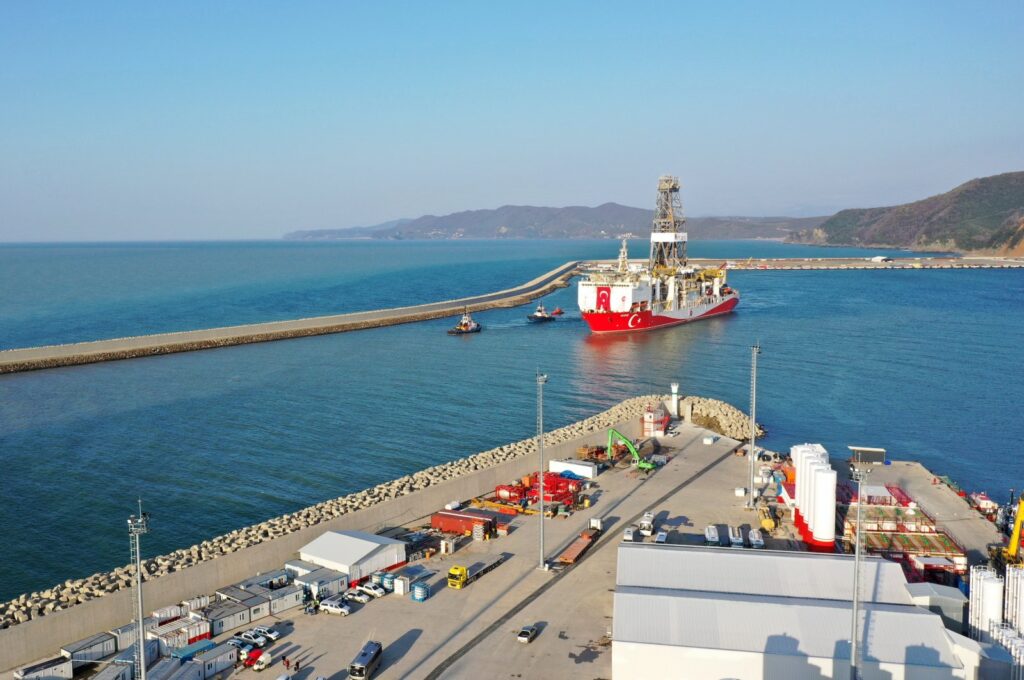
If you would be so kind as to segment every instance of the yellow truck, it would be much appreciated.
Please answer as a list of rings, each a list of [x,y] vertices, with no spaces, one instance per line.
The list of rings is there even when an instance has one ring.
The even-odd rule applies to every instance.
[[[505,559],[504,555],[486,556],[483,560],[468,567],[457,565],[450,568],[447,579],[449,588],[459,589],[463,588],[501,564]]]

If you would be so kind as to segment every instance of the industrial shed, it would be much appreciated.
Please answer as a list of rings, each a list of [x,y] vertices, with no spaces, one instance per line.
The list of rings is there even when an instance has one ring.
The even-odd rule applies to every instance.
[[[614,597],[612,656],[614,678],[621,680],[661,677],[666,668],[687,668],[687,679],[720,679],[725,668],[730,676],[746,680],[794,677],[845,678],[849,676],[851,604],[853,561],[850,556],[624,543],[618,550],[617,585]],[[861,565],[862,609],[869,634],[861,634],[859,677],[870,680],[977,678],[957,654],[958,649],[937,615],[913,605],[900,566],[878,558],[864,558]]]
[[[406,562],[406,544],[402,541],[359,531],[328,531],[299,550],[299,556],[301,560],[314,563],[345,574],[350,583],[361,581],[376,571],[398,567]]]

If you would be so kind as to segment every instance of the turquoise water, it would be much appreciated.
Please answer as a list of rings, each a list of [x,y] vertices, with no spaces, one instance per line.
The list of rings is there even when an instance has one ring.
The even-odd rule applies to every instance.
[[[575,309],[575,288],[556,291],[545,302],[567,309],[566,318],[538,327],[526,325],[527,308],[482,312],[483,334],[449,338],[445,320],[344,334],[0,377],[0,533],[5,538],[0,599],[127,562],[124,521],[140,494],[155,518],[144,552],[154,555],[421,468],[528,436],[534,428],[534,369],[550,374],[545,407],[549,427],[558,427],[634,394],[665,390],[676,379],[684,391],[721,398],[747,408],[750,343],[761,340],[759,418],[767,424],[772,448],[818,440],[838,454],[850,443],[888,447],[896,457],[917,459],[969,485],[1005,498],[1007,487],[1022,485],[1013,447],[1024,437],[1018,406],[1024,397],[1024,374],[1017,368],[1019,339],[1024,333],[1024,273],[1019,270],[734,272],[730,280],[744,295],[736,315],[633,337],[591,337]],[[618,245],[606,242],[263,243],[0,247],[0,334],[7,347],[50,343],[404,304],[491,290],[526,280],[570,258],[613,257]],[[690,254],[718,258],[840,255],[844,252],[763,242],[696,242]]]

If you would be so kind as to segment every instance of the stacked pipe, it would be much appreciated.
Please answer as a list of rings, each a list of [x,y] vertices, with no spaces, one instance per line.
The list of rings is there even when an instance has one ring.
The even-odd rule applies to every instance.
[[[977,565],[971,568],[970,578],[969,614],[968,619],[970,636],[974,639],[984,642],[994,642],[994,629],[1002,623],[1003,609],[1004,580],[996,574],[994,570],[987,566]]]
[[[803,539],[813,551],[830,552],[834,550],[837,475],[829,463],[828,451],[820,444],[802,444],[791,447],[790,454],[796,469],[796,502],[795,523]]]

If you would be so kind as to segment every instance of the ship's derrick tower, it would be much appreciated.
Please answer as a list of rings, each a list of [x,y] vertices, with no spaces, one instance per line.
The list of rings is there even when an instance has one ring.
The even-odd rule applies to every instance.
[[[665,175],[659,178],[657,200],[652,232],[649,268],[652,273],[670,275],[686,265],[686,234],[682,230],[685,223],[679,192],[680,185],[677,177]]]

